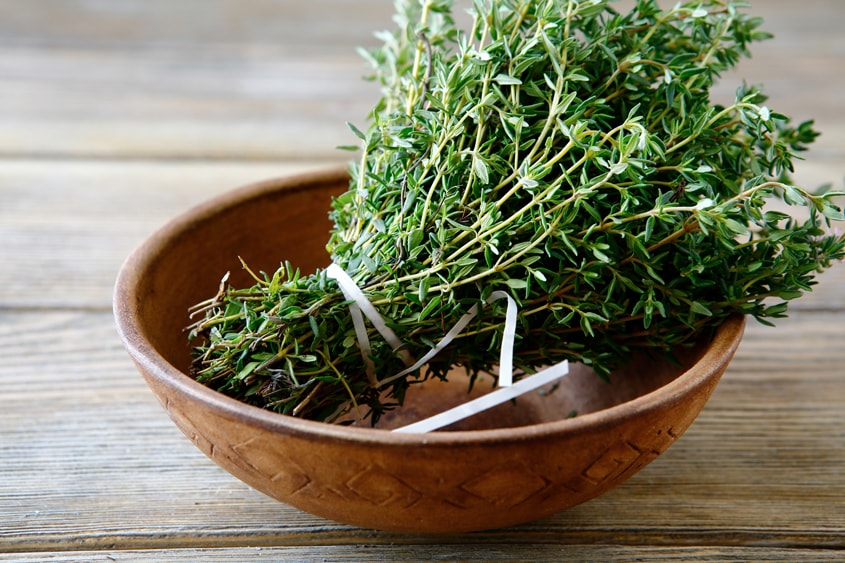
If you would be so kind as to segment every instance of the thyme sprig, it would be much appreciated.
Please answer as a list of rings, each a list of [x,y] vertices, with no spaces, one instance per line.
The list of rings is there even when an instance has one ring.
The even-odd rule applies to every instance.
[[[639,349],[666,351],[700,337],[736,312],[767,322],[785,315],[787,302],[810,290],[816,274],[845,255],[845,237],[829,233],[830,222],[844,220],[834,192],[817,194],[788,183],[794,160],[817,136],[810,121],[794,125],[788,117],[770,110],[759,87],[742,86],[729,106],[712,104],[709,91],[721,73],[749,54],[749,44],[769,37],[738,0],[695,0],[663,11],[654,0],[639,0],[632,12],[618,13],[604,0],[477,0],[472,3],[472,26],[466,33],[455,26],[449,0],[399,1],[396,32],[382,34],[383,46],[366,54],[383,89],[366,132],[350,126],[361,142],[361,160],[350,167],[350,189],[332,202],[331,258],[356,280],[414,357],[423,356],[464,313],[501,288],[511,293],[521,306],[514,362],[524,373],[563,359],[584,362],[604,376]],[[376,420],[385,410],[401,404],[409,384],[429,376],[442,377],[457,364],[474,374],[494,367],[505,310],[494,304],[419,377],[390,378],[404,367],[399,355],[374,333],[371,338],[375,376],[367,378],[344,297],[323,270],[304,276],[288,263],[272,274],[253,274],[257,283],[247,290],[228,287],[202,307],[190,336],[198,338],[193,373],[198,380],[243,401],[295,416],[332,422],[351,409]],[[772,201],[807,209],[803,221],[770,205]]]

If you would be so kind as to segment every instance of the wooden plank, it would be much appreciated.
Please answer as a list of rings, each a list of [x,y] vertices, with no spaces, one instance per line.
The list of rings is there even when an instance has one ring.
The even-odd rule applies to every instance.
[[[393,7],[383,1],[335,2],[254,1],[216,0],[202,3],[132,2],[116,5],[106,2],[37,0],[24,3],[0,2],[0,93],[0,154],[8,155],[137,157],[240,158],[260,159],[335,156],[334,147],[355,141],[343,123],[348,120],[362,123],[377,94],[377,87],[360,79],[370,71],[354,48],[377,44],[372,33],[389,25]]]
[[[390,27],[391,4],[375,0],[360,3],[319,1],[306,7],[291,0],[238,3],[233,0],[213,0],[196,9],[192,3],[130,2],[117,6],[107,2],[38,0],[24,3],[7,0],[0,7],[0,153],[6,156],[129,158],[219,158],[236,159],[335,158],[334,146],[355,142],[343,123],[350,121],[361,124],[377,97],[377,87],[360,79],[369,70],[355,52],[357,45],[376,45],[371,32]],[[844,74],[838,49],[839,23],[845,16],[845,4],[831,0],[812,0],[797,11],[794,4],[780,1],[755,4],[754,11],[764,17],[777,39],[756,46],[753,58],[725,76],[713,97],[727,103],[743,80],[766,84],[773,109],[804,119],[815,117],[824,133],[817,146],[819,160],[842,158],[845,142],[845,121],[838,102]],[[842,181],[841,169],[830,181]]]
[[[64,553],[30,553],[0,554],[0,560],[18,563],[76,563],[83,561],[94,563],[153,561],[168,563],[211,561],[222,563],[237,562],[319,561],[324,563],[343,562],[443,560],[454,561],[512,561],[516,559],[535,562],[590,561],[629,563],[633,561],[708,561],[753,561],[761,563],[790,561],[795,563],[826,562],[838,560],[842,553],[836,550],[745,547],[671,547],[592,546],[561,544],[519,546],[519,556],[515,558],[513,545],[507,544],[461,545],[445,543],[419,546],[362,545],[352,546],[337,545],[294,547],[246,547],[242,548],[76,551]]]
[[[29,0],[24,3],[13,0],[0,0],[0,35],[9,43],[35,43],[49,46],[98,45],[107,48],[165,43],[231,44],[250,43],[295,46],[314,41],[314,48],[322,48],[332,52],[339,46],[343,49],[351,42],[368,40],[372,30],[389,27],[394,7],[383,0],[314,0],[304,3],[293,0],[252,0],[247,3],[236,0],[206,0],[176,3],[160,0],[109,2],[105,0]],[[803,50],[819,45],[835,46],[842,21],[835,16],[843,10],[840,0],[807,0],[798,7],[793,0],[768,0],[752,5],[753,13],[766,19],[766,28],[775,32],[779,41],[790,41]],[[615,5],[619,11],[628,9],[635,0],[618,0]],[[458,18],[470,2],[455,0]],[[674,5],[674,0],[657,0],[664,8]]]
[[[67,157],[260,160],[307,158],[338,158],[337,146],[357,142],[344,123],[351,120],[364,128],[367,113],[377,99],[378,88],[361,78],[369,71],[354,55],[343,59],[295,60],[281,56],[201,52],[192,56],[160,50],[136,55],[111,51],[66,49],[55,51],[25,47],[0,50],[0,86],[2,90],[0,112],[0,155],[11,157]]]
[[[117,339],[110,314],[85,311],[44,312],[4,311],[0,318],[0,475],[0,542],[5,550],[28,552],[74,549],[160,549],[256,546],[322,546],[360,543],[410,545],[436,543],[444,539],[396,535],[356,529],[319,519],[262,496],[219,469],[178,432],[137,375]],[[640,546],[741,546],[750,544],[802,548],[845,548],[845,439],[845,388],[841,383],[845,361],[845,312],[833,314],[798,313],[776,330],[751,324],[739,353],[708,406],[687,434],[659,459],[622,486],[597,499],[550,518],[510,529],[454,536],[444,540],[456,544],[604,544]]]
[[[133,248],[170,218],[215,195],[247,183],[322,167],[330,164],[310,162],[284,163],[236,163],[198,162],[176,163],[61,161],[12,161],[0,167],[0,253],[0,307],[28,308],[81,307],[110,308],[114,280],[120,265]]]
[[[295,0],[208,0],[175,2],[156,0],[111,2],[105,0],[29,0],[23,3],[13,0],[0,0],[0,36],[9,44],[33,44],[50,48],[84,45],[107,49],[143,49],[151,45],[178,45],[193,44],[202,46],[250,44],[279,45],[288,50],[307,45],[297,56],[307,56],[316,52],[334,54],[345,51],[348,45],[372,40],[371,31],[389,26],[393,10],[392,4],[381,0],[312,0],[306,3]]]

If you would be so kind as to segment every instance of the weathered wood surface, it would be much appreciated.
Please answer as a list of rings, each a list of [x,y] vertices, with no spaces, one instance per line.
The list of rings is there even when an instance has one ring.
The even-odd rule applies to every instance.
[[[371,31],[389,25],[390,2],[274,1],[0,0],[0,561],[397,560],[443,559],[832,561],[842,556],[845,540],[845,265],[837,265],[776,329],[751,324],[738,355],[704,412],[685,436],[664,455],[623,486],[591,502],[554,517],[510,529],[448,537],[402,536],[352,528],[316,518],[264,497],[216,468],[177,431],[136,373],[116,336],[110,311],[112,283],[124,256],[158,225],[201,200],[246,182],[344,162],[347,157],[332,147],[351,141],[343,121],[361,121],[375,89],[358,78],[366,72],[353,47],[371,42]],[[726,96],[742,76],[768,85],[771,106],[800,118],[815,117],[824,135],[798,171],[798,181],[812,185],[831,181],[841,187],[845,173],[845,114],[840,110],[845,81],[845,45],[840,37],[845,5],[837,0],[767,0],[755,6],[779,37],[763,45],[721,91]]]

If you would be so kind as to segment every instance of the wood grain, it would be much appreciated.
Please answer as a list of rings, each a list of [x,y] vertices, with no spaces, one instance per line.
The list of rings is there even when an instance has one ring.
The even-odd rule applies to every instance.
[[[377,0],[362,2],[309,2],[307,8],[293,0],[256,0],[247,5],[230,0],[179,3],[126,1],[113,5],[103,1],[7,0],[0,4],[0,155],[20,157],[181,158],[270,159],[293,158],[336,158],[336,146],[355,142],[344,122],[363,123],[377,93],[376,85],[360,80],[370,71],[355,51],[356,47],[376,45],[371,32],[390,26],[391,4]],[[839,22],[845,11],[835,0],[816,0],[806,10],[794,9],[789,1],[768,1],[755,6],[777,38],[756,46],[753,57],[724,78],[714,97],[727,102],[742,81],[766,84],[773,108],[801,119],[818,118],[824,131],[815,159],[841,158],[845,144],[845,121],[833,79],[843,70],[842,55],[837,38]],[[842,181],[842,170],[827,181]],[[806,93],[812,92],[813,104],[806,104]]]
[[[344,121],[362,123],[378,89],[360,78],[368,71],[353,49],[374,43],[372,31],[390,26],[391,5],[383,0],[337,1],[237,0],[0,0],[0,561],[106,561],[447,560],[624,561],[836,561],[845,549],[845,266],[837,264],[774,330],[751,322],[738,354],[704,412],[676,445],[622,487],[560,515],[510,529],[445,537],[385,534],[327,522],[266,498],[220,470],[179,433],[137,374],[117,338],[110,311],[113,280],[126,254],[158,226],[203,199],[252,181],[343,163],[350,155],[334,148],[353,141]],[[845,115],[840,108],[845,75],[842,34],[845,4],[837,0],[767,0],[753,5],[777,37],[756,47],[754,57],[726,76],[713,97],[726,101],[742,80],[765,83],[772,108],[802,119],[815,118],[823,135],[796,171],[796,182],[809,187],[829,182],[842,189],[845,176]]]
[[[308,2],[260,0],[245,4],[231,0],[200,2],[102,2],[38,0],[0,3],[0,97],[0,154],[19,156],[87,156],[132,158],[225,158],[230,159],[333,158],[336,146],[355,142],[344,121],[362,123],[379,90],[361,78],[371,71],[355,51],[357,46],[375,46],[373,31],[388,27],[392,11],[386,2]]]
[[[257,494],[206,459],[176,430],[127,361],[117,340],[109,313],[73,312],[6,312],[0,319],[0,350],[6,362],[0,385],[0,475],[0,544],[10,550],[124,547],[131,549],[292,545],[314,546],[365,541],[374,545],[436,543],[443,539],[387,534],[349,528],[313,517]],[[845,312],[825,316],[799,312],[776,330],[751,324],[737,357],[708,406],[686,435],[659,459],[620,488],[566,513],[512,529],[450,537],[447,542],[477,544],[495,540],[525,544],[609,544],[640,546],[706,545],[711,547],[762,544],[777,546],[845,548],[845,483],[839,477],[845,464],[845,392],[838,369],[845,361]]]
[[[0,555],[0,561],[13,561],[17,563],[31,563],[49,561],[53,563],[76,563],[83,561],[90,563],[130,563],[138,561],[179,562],[195,562],[200,558],[221,563],[238,562],[318,561],[328,563],[382,560],[387,561],[420,561],[419,554],[423,553],[431,560],[464,561],[511,561],[515,560],[513,545],[506,543],[479,545],[419,545],[412,549],[407,546],[380,546],[366,544],[358,546],[331,545],[325,546],[220,548],[216,549],[117,550],[85,551],[53,554],[46,560],[43,553],[17,553],[13,555]],[[557,545],[537,545],[533,546],[520,546],[520,560],[528,560],[538,563],[568,561],[600,561],[608,563],[629,563],[633,561],[686,561],[695,562],[716,561],[759,562],[827,563],[837,560],[842,553],[836,550],[744,547],[708,548]]]
[[[145,238],[171,218],[206,199],[244,184],[326,166],[318,162],[251,163],[247,162],[130,162],[13,160],[0,167],[0,241],[0,260],[7,273],[0,285],[0,307],[27,308],[85,307],[107,309],[111,308],[111,294],[116,274],[126,256]]]

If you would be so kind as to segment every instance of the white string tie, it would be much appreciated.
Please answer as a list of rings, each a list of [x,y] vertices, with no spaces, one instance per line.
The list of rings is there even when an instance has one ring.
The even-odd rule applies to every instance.
[[[384,382],[379,382],[375,373],[375,366],[372,359],[370,342],[363,319],[362,314],[367,316],[373,326],[400,356],[407,366],[415,361],[407,350],[402,349],[403,343],[386,323],[382,317],[350,276],[337,264],[333,263],[325,270],[328,277],[336,280],[346,299],[350,301],[349,309],[362,357],[365,364],[367,376],[371,386],[376,387],[382,386]]]
[[[341,267],[333,263],[325,271],[329,278],[336,280],[349,304],[350,313],[369,382],[373,387],[380,387],[405,376],[421,368],[458,337],[483,308],[501,299],[507,300],[506,316],[500,351],[499,372],[499,389],[439,414],[395,430],[393,432],[422,433],[438,429],[510,400],[562,377],[568,373],[568,361],[563,361],[513,384],[513,352],[517,321],[518,308],[514,299],[507,293],[499,290],[492,292],[483,305],[479,303],[459,319],[456,323],[432,349],[415,362],[409,352],[402,348],[404,344],[391,329],[354,281]],[[376,329],[402,358],[407,367],[389,378],[379,381],[375,373],[375,366],[371,356],[371,347],[363,317],[367,317]]]
[[[530,391],[537,389],[562,377],[568,373],[568,361],[561,362],[523,379],[508,387],[502,387],[485,395],[438,414],[408,425],[392,430],[401,433],[424,433],[439,429],[511,400]]]

